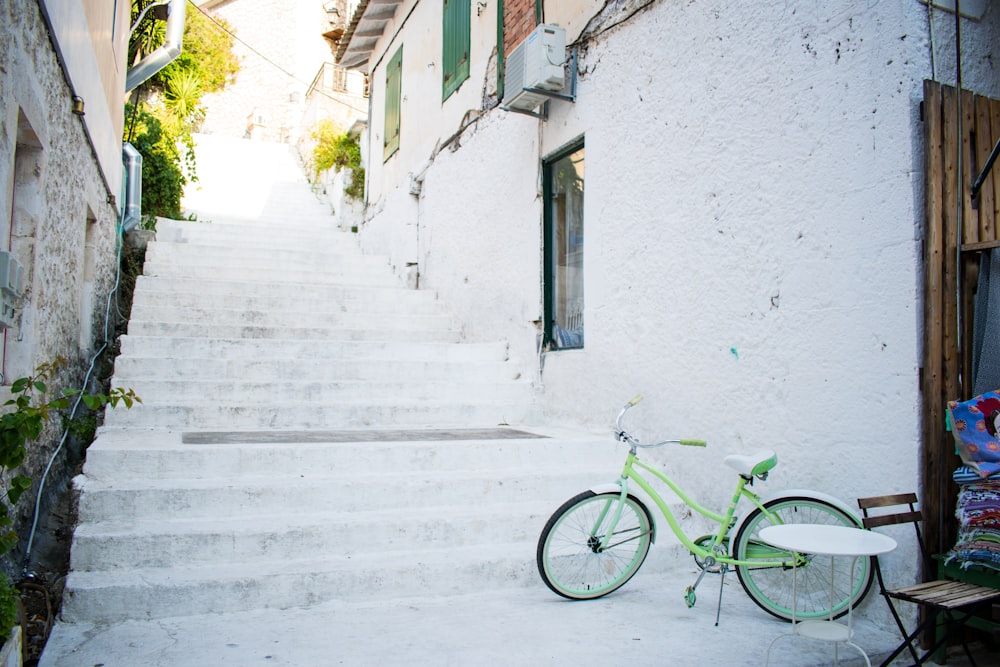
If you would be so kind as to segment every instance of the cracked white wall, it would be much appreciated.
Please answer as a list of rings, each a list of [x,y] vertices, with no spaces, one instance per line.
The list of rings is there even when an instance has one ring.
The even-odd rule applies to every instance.
[[[541,240],[540,159],[581,135],[586,141],[585,240],[586,347],[545,356],[541,401],[552,420],[607,428],[618,406],[639,391],[648,399],[633,415],[648,435],[706,438],[712,452],[669,451],[690,470],[719,461],[726,453],[770,447],[779,451],[778,486],[814,487],[849,497],[917,486],[923,201],[923,126],[919,116],[923,79],[932,76],[927,8],[915,0],[885,3],[653,3],[620,26],[605,22],[581,52],[577,103],[552,103],[547,123],[493,109],[462,135],[458,151],[441,151],[425,174],[419,201],[406,192],[406,172],[417,167],[418,156],[386,173],[361,242],[372,250],[389,248],[418,220],[422,286],[435,289],[461,315],[468,338],[511,340],[512,354],[532,373],[533,322],[541,315]],[[1000,95],[995,68],[1000,8],[991,4],[981,21],[962,21],[964,84],[984,94]],[[938,12],[934,18],[935,72],[946,83],[954,77],[954,17]],[[457,119],[425,111],[429,131],[417,155],[457,128]]]

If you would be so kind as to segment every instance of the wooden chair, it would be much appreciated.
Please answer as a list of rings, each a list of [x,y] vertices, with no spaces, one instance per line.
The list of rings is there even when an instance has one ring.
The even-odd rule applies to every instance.
[[[904,639],[895,650],[879,667],[884,667],[893,661],[903,650],[908,648],[917,666],[931,658],[935,651],[947,641],[950,630],[961,628],[973,615],[976,605],[989,600],[1000,599],[1000,590],[970,583],[944,579],[925,582],[900,588],[886,588],[879,560],[875,557],[875,571],[881,594],[886,601]],[[863,514],[863,524],[866,529],[909,523],[913,523],[923,564],[929,565],[928,555],[923,541],[920,525],[922,518],[920,511],[915,508],[917,497],[915,492],[857,499]],[[907,633],[892,600],[899,600],[914,603],[922,608],[921,621],[912,632]],[[945,625],[945,631],[938,633],[935,643],[920,658],[913,644],[927,628],[933,627],[942,618]],[[962,633],[957,633],[971,664],[975,666],[975,661]],[[868,511],[875,508],[894,508],[873,516]]]

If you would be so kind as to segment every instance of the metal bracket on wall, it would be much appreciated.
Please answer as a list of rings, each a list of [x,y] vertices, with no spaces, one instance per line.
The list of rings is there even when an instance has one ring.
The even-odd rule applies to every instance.
[[[574,47],[567,62],[569,78],[569,92],[558,91],[554,91],[537,88],[525,88],[524,90],[551,98],[558,99],[575,103],[577,87],[577,65],[578,53]],[[537,112],[532,110],[503,107],[505,110],[538,118],[544,121],[548,120],[548,100],[541,105],[541,110]]]

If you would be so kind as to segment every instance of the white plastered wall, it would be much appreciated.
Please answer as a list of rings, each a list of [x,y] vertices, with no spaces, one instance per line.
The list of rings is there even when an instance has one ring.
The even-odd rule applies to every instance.
[[[581,76],[576,104],[553,102],[546,122],[493,109],[461,136],[458,151],[441,150],[425,173],[419,199],[406,192],[406,169],[418,163],[411,153],[392,174],[383,169],[361,242],[374,252],[391,246],[416,228],[422,283],[456,308],[469,339],[506,339],[529,374],[538,372],[532,358],[536,319],[541,316],[541,233],[540,160],[581,135],[586,141],[585,258],[586,348],[545,355],[541,399],[549,420],[606,429],[620,404],[641,391],[647,399],[633,414],[643,434],[707,438],[710,451],[670,450],[680,468],[703,471],[690,487],[697,494],[720,494],[718,465],[725,454],[773,447],[781,462],[768,487],[815,487],[845,498],[918,488],[923,168],[922,80],[932,76],[927,8],[915,0],[875,3],[655,3],[585,43],[580,55]],[[996,95],[998,9],[991,6],[981,21],[962,21],[963,82],[978,92]],[[954,17],[937,11],[934,17],[935,73],[944,82],[954,81]],[[427,134],[443,141],[458,128],[457,118],[426,110]],[[412,55],[409,28],[405,35],[404,60]],[[404,105],[404,123],[415,122]]]

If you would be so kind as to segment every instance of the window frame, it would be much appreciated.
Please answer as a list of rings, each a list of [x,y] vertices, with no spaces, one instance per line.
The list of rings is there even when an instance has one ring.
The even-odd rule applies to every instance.
[[[554,228],[558,221],[554,219],[553,203],[554,195],[552,170],[558,162],[579,151],[585,151],[585,137],[581,136],[543,159],[542,164],[543,198],[543,296],[544,321],[543,342],[550,351],[560,350],[583,349],[585,344],[585,338],[581,338],[579,344],[561,345],[553,336],[556,320],[556,300],[557,260],[554,240],[555,234]],[[585,174],[581,197],[585,203]],[[581,265],[580,281],[584,280],[582,273],[585,265]],[[581,257],[584,251],[581,241]],[[585,332],[585,326],[580,333]]]

